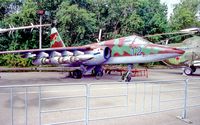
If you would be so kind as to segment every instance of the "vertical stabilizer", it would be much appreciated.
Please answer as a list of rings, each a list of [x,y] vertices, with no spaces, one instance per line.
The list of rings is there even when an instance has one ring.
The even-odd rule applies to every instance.
[[[50,45],[51,48],[61,47],[65,47],[64,43],[59,34],[56,28],[55,27],[51,29],[50,42],[51,40]]]

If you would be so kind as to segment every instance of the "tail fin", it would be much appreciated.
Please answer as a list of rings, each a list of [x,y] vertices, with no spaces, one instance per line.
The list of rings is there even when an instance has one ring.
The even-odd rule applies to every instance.
[[[52,48],[61,47],[65,47],[64,43],[59,34],[56,28],[54,26],[51,30],[50,41],[51,41],[50,46]]]

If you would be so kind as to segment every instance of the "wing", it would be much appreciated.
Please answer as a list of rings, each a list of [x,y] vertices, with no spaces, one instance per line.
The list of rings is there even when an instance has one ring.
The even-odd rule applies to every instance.
[[[86,47],[82,46],[84,47],[66,47],[54,48],[40,49],[35,49],[23,50],[9,51],[1,51],[0,54],[28,54],[26,53],[38,54],[42,52],[45,52],[49,54],[54,51],[60,52],[67,51],[84,51],[91,50],[91,48],[87,46]]]
[[[1,51],[0,54],[19,54],[24,58],[31,58],[35,57],[36,58],[33,62],[34,65],[38,65],[53,64],[71,64],[79,62],[83,62],[89,60],[93,58],[93,55],[91,54],[87,54],[88,51],[92,51],[93,49],[89,46],[81,46],[79,47],[64,47],[56,48],[38,49],[23,50],[9,51]]]
[[[102,64],[106,61],[111,57],[111,51],[109,47],[105,47],[99,46],[95,44],[96,45],[88,45],[76,47],[66,47],[56,48],[38,49],[23,50],[9,51],[4,51],[0,52],[0,54],[19,54],[23,57],[26,58],[30,58],[35,57],[33,61],[33,64],[36,65],[58,65],[62,64],[79,65],[83,64],[86,65],[97,65]]]
[[[148,37],[146,38],[151,37],[158,36],[171,35],[186,34],[192,34],[199,33],[200,32],[200,28],[190,28],[186,29],[180,30],[176,32],[160,33],[151,35],[147,35],[143,37]]]

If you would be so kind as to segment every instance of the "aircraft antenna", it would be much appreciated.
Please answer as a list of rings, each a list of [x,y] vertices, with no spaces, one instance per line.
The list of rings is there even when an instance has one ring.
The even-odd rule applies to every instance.
[[[169,39],[166,39],[165,45],[168,45],[169,41]]]
[[[100,42],[101,41],[102,29],[100,29],[99,32],[99,36],[97,42]]]

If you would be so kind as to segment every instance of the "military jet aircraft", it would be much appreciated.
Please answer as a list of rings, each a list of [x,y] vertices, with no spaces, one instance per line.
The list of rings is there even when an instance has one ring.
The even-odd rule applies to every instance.
[[[198,68],[200,68],[200,36],[196,36],[200,33],[200,28],[196,28],[198,27],[194,28],[189,28],[181,30],[177,32],[163,33],[159,34],[147,35],[146,37],[160,36],[167,35],[177,35],[174,37],[180,36],[190,36],[192,35],[193,37],[187,39],[180,43],[173,44],[173,43],[168,44],[170,39],[172,39],[175,37],[168,38],[165,40],[165,44],[169,46],[178,48],[184,50],[185,52],[184,54],[178,57],[173,58],[169,58],[169,59],[163,61],[165,64],[173,68],[183,68],[183,72],[187,75],[189,75],[193,74],[196,70]]]
[[[84,73],[91,72],[98,77],[103,75],[102,65],[107,64],[128,64],[128,69],[127,73],[123,75],[122,80],[129,81],[131,80],[131,69],[133,66],[133,64],[141,63],[145,63],[164,60],[182,55],[185,51],[176,48],[160,45],[154,44],[146,40],[141,37],[134,35],[100,42],[82,46],[72,47],[65,47],[65,46],[56,28],[54,26],[51,30],[50,41],[51,48],[41,49],[20,50],[12,51],[4,51],[0,52],[0,54],[20,54],[26,58],[34,58],[33,65],[61,65],[75,67],[81,67],[73,71],[72,76],[75,78],[81,78]]]
[[[185,40],[181,43],[173,44],[167,44],[172,47],[176,47],[185,51],[186,52],[182,55],[178,57],[168,59],[164,61],[163,62],[170,66],[175,67],[182,67],[184,68],[183,71],[186,75],[190,75],[194,73],[198,67],[199,69],[200,67],[200,36],[194,36]]]

